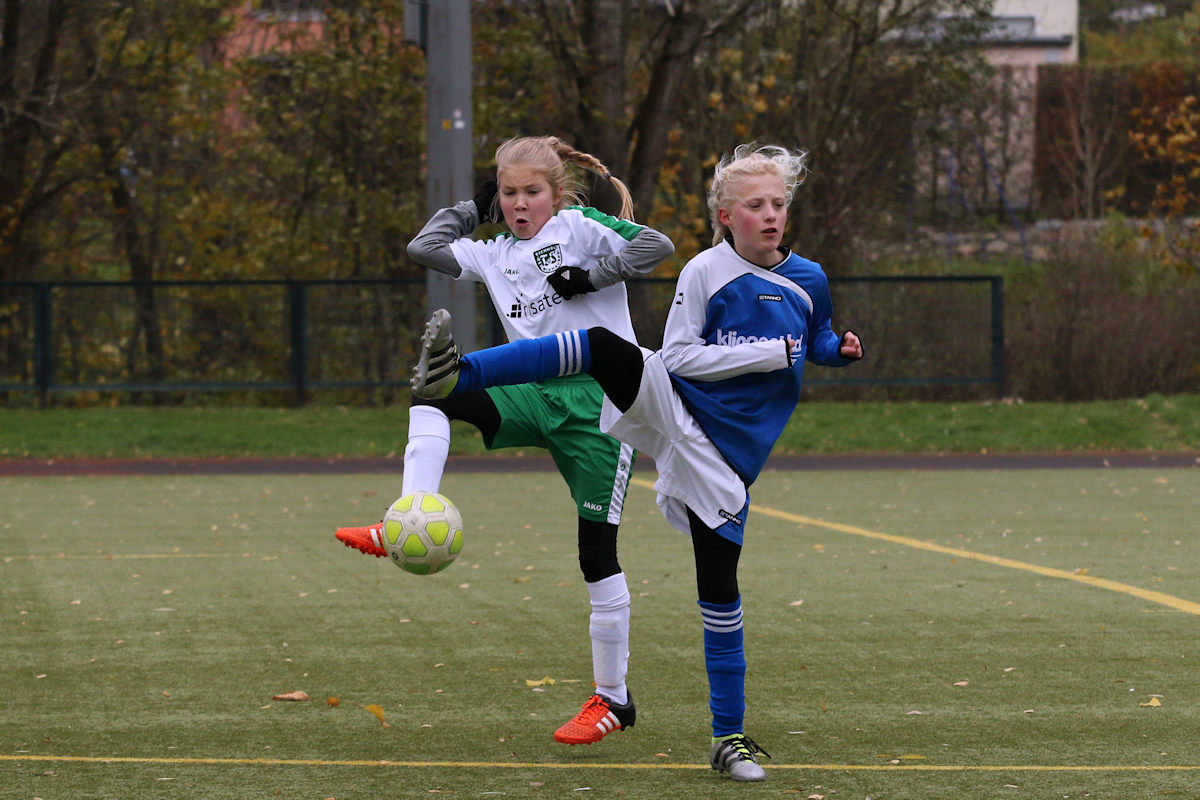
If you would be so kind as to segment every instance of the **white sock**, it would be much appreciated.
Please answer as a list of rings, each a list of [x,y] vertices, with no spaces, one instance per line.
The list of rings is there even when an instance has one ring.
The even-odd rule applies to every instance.
[[[624,573],[619,573],[587,585],[592,609],[589,626],[592,645],[594,679],[597,693],[618,705],[625,705],[628,701],[628,693],[625,681],[629,655],[630,597]]]
[[[401,496],[417,491],[435,492],[439,490],[445,464],[448,457],[450,441],[450,423],[445,413],[427,404],[410,407],[409,414],[408,442],[405,450]]]

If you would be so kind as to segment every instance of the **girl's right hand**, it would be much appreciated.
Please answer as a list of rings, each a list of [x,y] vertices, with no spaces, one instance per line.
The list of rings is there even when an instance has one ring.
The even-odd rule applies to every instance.
[[[498,221],[494,211],[494,201],[499,188],[495,180],[490,180],[481,185],[473,199],[475,203],[480,224]]]

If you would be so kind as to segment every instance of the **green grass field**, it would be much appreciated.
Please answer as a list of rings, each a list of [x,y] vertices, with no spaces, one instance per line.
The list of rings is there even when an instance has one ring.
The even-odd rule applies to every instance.
[[[630,493],[620,552],[634,595],[630,684],[640,709],[637,726],[590,747],[564,748],[550,736],[590,692],[586,597],[576,565],[573,515],[557,474],[449,474],[442,488],[464,512],[469,539],[460,561],[439,576],[417,577],[343,547],[330,534],[337,525],[374,521],[400,488],[397,475],[0,478],[0,675],[0,798],[223,798],[591,797],[1014,798],[1200,797],[1200,668],[1195,628],[1200,610],[1200,552],[1193,541],[1200,504],[1200,469],[1089,470],[765,472],[757,485],[741,572],[750,667],[747,731],[772,754],[765,784],[733,784],[707,768],[708,714],[690,548],[658,515],[644,470]],[[298,689],[312,698],[301,702],[272,699]]]
[[[775,453],[938,453],[1023,452],[1200,451],[1200,395],[1150,397],[1083,403],[964,402],[957,403],[801,402],[775,448]],[[407,404],[383,408],[360,408],[313,405],[298,409],[227,407],[118,407],[27,409],[0,409],[0,459],[247,457],[388,457],[403,453],[407,428]],[[485,450],[477,430],[456,421],[452,446],[458,454],[479,454]]]

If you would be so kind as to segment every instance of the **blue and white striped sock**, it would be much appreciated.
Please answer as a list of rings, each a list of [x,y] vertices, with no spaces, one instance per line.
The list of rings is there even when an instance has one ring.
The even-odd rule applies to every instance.
[[[453,392],[458,393],[484,389],[494,386],[522,384],[586,372],[590,366],[591,358],[587,329],[579,329],[526,340],[517,340],[506,344],[469,353],[460,358],[460,375]]]
[[[704,628],[705,659],[710,689],[710,708],[713,719],[713,737],[719,737],[742,732],[745,712],[745,682],[746,668],[741,601],[739,597],[736,601],[726,604],[718,604],[699,601]]]

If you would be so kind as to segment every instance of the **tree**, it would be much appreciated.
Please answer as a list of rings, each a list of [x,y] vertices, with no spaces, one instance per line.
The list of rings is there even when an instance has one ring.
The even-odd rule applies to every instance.
[[[549,102],[528,108],[530,115],[516,121],[514,133],[561,133],[579,149],[595,154],[628,183],[639,214],[645,217],[653,207],[660,171],[668,158],[669,140],[678,123],[700,52],[752,15],[757,1],[720,2],[716,0],[676,0],[666,3],[623,0],[574,0],[565,3],[543,0],[525,5],[491,0],[480,5],[482,35],[495,48],[500,64],[481,57],[482,76],[479,95],[503,94],[493,81],[509,79],[506,63],[510,52],[520,51],[530,68],[520,73],[522,83]]]
[[[1120,181],[1122,165],[1129,150],[1129,84],[1121,78],[1126,74],[1120,69],[1072,65],[1043,67],[1040,71],[1038,109],[1040,133],[1039,160],[1051,213],[1094,220],[1106,207],[1106,197]]]
[[[490,50],[480,57],[484,95],[509,78],[510,52],[522,52],[521,86],[542,101],[506,119],[484,113],[485,137],[507,122],[506,132],[560,132],[619,171],[623,165],[641,216],[675,237],[681,259],[705,239],[704,185],[717,155],[752,137],[808,148],[812,157],[810,184],[798,196],[793,232],[806,250],[842,256],[863,224],[895,204],[912,149],[911,137],[920,120],[958,112],[987,73],[976,47],[991,4],[982,0],[900,2],[884,0],[810,0],[806,2],[622,2],[606,0],[512,4],[497,1],[480,4],[489,42],[511,44],[510,51]]]
[[[268,215],[255,235],[254,261],[265,274],[293,277],[392,277],[414,274],[403,249],[424,218],[423,169],[423,107],[424,66],[419,50],[402,36],[403,6],[402,0],[368,0],[348,10],[329,9],[319,30],[296,28],[271,50],[244,55],[235,66],[244,89],[237,108],[243,123],[233,140],[237,152],[229,153],[245,197],[256,198]]]
[[[1200,208],[1200,102],[1192,92],[1173,105],[1142,110],[1137,113],[1138,127],[1132,133],[1134,147],[1147,163],[1158,166],[1164,173],[1156,186],[1153,206],[1154,224],[1144,226],[1144,236],[1154,241],[1163,264],[1194,277],[1200,270],[1200,223],[1193,217]]]
[[[54,169],[72,142],[68,116],[63,109],[73,82],[61,80],[58,68],[62,31],[76,12],[66,0],[39,1],[5,0],[0,59],[0,280],[22,280],[31,278],[39,260],[38,249],[27,232],[36,216],[66,184],[57,178]]]
[[[708,171],[717,154],[743,140],[761,139],[803,148],[810,153],[810,175],[796,198],[791,222],[792,244],[835,267],[852,257],[854,241],[900,207],[905,176],[912,168],[915,136],[963,113],[974,90],[990,75],[975,46],[990,5],[972,0],[951,4],[926,0],[915,2],[814,0],[774,5],[701,61],[691,83],[706,90],[679,120],[680,149],[694,153],[692,169]],[[695,176],[681,187],[690,192],[699,183]]]

